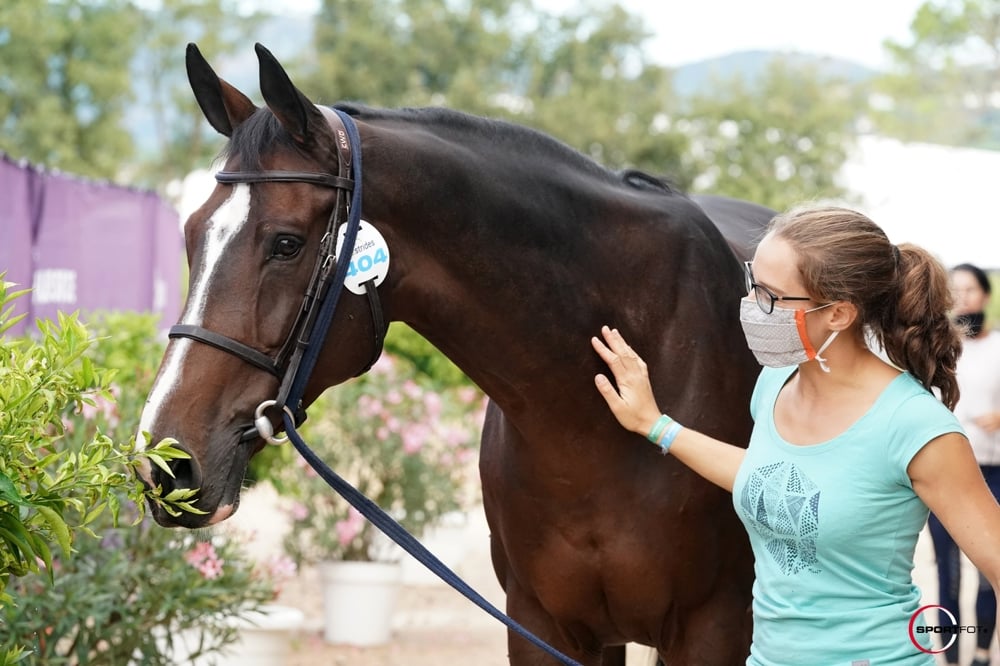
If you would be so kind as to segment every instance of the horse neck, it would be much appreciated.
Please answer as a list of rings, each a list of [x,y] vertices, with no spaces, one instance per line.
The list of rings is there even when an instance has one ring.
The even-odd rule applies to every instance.
[[[523,252],[503,237],[484,234],[490,229],[487,225],[466,236],[439,217],[433,222],[422,220],[415,235],[394,233],[389,242],[400,274],[393,278],[386,311],[391,319],[407,323],[440,350],[510,415],[539,397],[564,395],[563,391],[552,388],[580,381],[577,375],[588,354],[586,314],[596,307],[589,299],[589,279],[575,266],[560,266],[556,276],[552,259],[535,252]]]
[[[534,160],[493,150],[488,161],[463,146],[453,150],[436,136],[430,147],[398,135],[382,136],[365,156],[365,218],[384,230],[394,260],[386,302],[389,319],[405,321],[453,361],[510,415],[535,401],[576,403],[576,409],[586,410],[588,398],[602,415],[591,377],[601,369],[588,341],[604,323],[631,328],[633,341],[650,349],[663,335],[668,314],[662,303],[663,293],[689,297],[673,286],[686,263],[716,264],[690,256],[692,243],[673,239],[691,213],[664,214],[664,196],[630,191],[600,168],[560,161],[558,150]],[[707,253],[728,252],[720,238]],[[654,279],[655,289],[641,281]]]
[[[503,239],[475,234],[475,242],[455,242],[448,247],[448,240],[456,237],[450,229],[432,233],[423,225],[420,237],[431,244],[405,253],[404,275],[394,283],[389,308],[390,317],[407,323],[449,358],[509,413],[545,390],[544,384],[569,380],[559,359],[568,356],[576,359],[588,351],[579,338],[585,323],[574,324],[574,314],[568,310],[568,299],[553,293],[551,267],[537,257],[522,256]],[[570,281],[583,285],[583,277]]]
[[[546,231],[546,221],[513,203],[500,200],[491,185],[466,190],[457,196],[428,185],[421,187],[365,186],[378,204],[366,208],[365,217],[385,230],[393,262],[386,312],[391,319],[406,322],[444,353],[497,402],[510,411],[536,391],[538,373],[544,369],[553,382],[563,370],[552,361],[564,356],[578,357],[588,352],[581,322],[574,324],[575,315],[569,308],[589,279],[574,265],[559,265],[553,249],[580,242],[564,236],[566,232],[550,225]],[[456,201],[475,201],[475,206],[457,206]]]

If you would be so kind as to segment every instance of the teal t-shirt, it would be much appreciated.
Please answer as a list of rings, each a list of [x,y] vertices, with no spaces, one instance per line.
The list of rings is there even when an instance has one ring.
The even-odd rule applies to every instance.
[[[833,440],[803,447],[784,441],[776,430],[772,413],[778,393],[797,367],[762,370],[750,404],[755,424],[748,450],[734,482],[733,503],[749,534],[755,558],[756,579],[753,588],[754,639],[747,664],[754,666],[820,666],[933,665],[933,656],[918,649],[910,640],[909,621],[919,607],[920,593],[912,581],[913,557],[918,535],[928,517],[928,509],[913,490],[906,470],[910,461],[925,444],[943,434],[963,431],[953,414],[911,376],[905,373],[893,380],[861,418]],[[927,634],[917,634],[925,648],[932,647]]]

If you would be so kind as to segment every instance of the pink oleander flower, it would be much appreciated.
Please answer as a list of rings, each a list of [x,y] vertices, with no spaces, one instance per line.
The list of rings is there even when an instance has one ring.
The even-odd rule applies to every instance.
[[[214,547],[209,541],[201,541],[196,544],[184,557],[189,564],[198,570],[205,579],[212,580],[220,576],[223,571],[224,560],[218,557]]]
[[[358,405],[359,415],[363,418],[372,418],[378,416],[382,413],[384,408],[381,401],[369,395],[362,395],[358,401]]]
[[[447,446],[453,448],[464,446],[470,442],[470,432],[458,426],[451,426],[444,432],[444,441]]]
[[[210,542],[204,541],[198,541],[192,549],[187,552],[184,557],[187,562],[195,566],[207,558],[215,556],[214,548]]]
[[[413,399],[419,399],[425,391],[412,379],[407,379],[403,384],[402,388],[404,393],[409,397]]]
[[[310,478],[318,478],[318,474],[309,463],[309,462],[300,456],[297,456],[294,463],[299,469],[297,473],[301,473]]]
[[[442,411],[443,403],[439,395],[432,392],[427,392],[423,397],[423,405],[427,414],[431,420],[437,420]]]
[[[391,356],[387,354],[382,354],[375,363],[370,370],[369,373],[376,375],[384,375],[392,373],[395,367],[395,364]]]
[[[423,447],[428,435],[427,428],[421,424],[414,424],[404,429],[402,433],[403,446],[402,447],[404,452],[411,455],[419,452]]]
[[[304,504],[300,502],[294,502],[289,506],[288,513],[291,518],[296,521],[302,521],[309,517],[310,513],[309,508]]]
[[[273,586],[275,598],[281,593],[284,583],[294,577],[297,572],[297,566],[294,560],[286,555],[277,555],[270,557],[266,564],[267,575],[270,579]]]
[[[277,555],[271,557],[268,561],[267,565],[268,571],[270,576],[277,581],[283,581],[291,578],[295,576],[297,572],[297,566],[294,560],[286,555]]]
[[[347,518],[336,523],[335,528],[339,542],[342,547],[347,547],[354,538],[358,536],[364,527],[365,519],[355,508],[350,507]]]
[[[222,575],[224,560],[218,559],[209,559],[211,560],[206,560],[197,568],[205,580],[213,580]]]

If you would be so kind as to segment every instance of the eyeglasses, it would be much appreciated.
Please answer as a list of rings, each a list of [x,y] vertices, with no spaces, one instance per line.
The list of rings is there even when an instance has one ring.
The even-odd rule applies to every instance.
[[[765,287],[754,282],[751,266],[753,262],[745,261],[744,266],[746,285],[748,295],[752,292],[759,307],[765,314],[772,314],[776,301],[812,301],[812,297],[777,296]]]

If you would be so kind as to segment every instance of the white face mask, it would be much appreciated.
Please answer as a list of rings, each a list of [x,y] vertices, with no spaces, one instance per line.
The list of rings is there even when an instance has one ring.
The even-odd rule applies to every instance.
[[[835,339],[839,331],[833,331],[818,350],[814,350],[808,338],[805,326],[805,314],[830,306],[832,302],[809,310],[789,309],[775,307],[771,314],[764,313],[753,299],[741,299],[740,319],[747,341],[748,346],[760,364],[769,367],[785,367],[799,364],[815,359],[824,372],[830,372],[825,359],[820,356]]]

